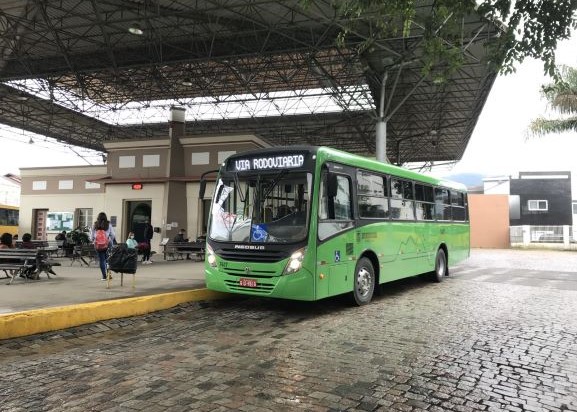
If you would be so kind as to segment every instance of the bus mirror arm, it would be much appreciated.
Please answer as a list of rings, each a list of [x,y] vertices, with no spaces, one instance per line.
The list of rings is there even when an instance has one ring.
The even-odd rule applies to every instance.
[[[217,170],[211,170],[203,173],[200,178],[199,197],[199,199],[203,199],[205,194],[206,186],[206,181],[205,179],[206,175],[219,172],[218,168]]]

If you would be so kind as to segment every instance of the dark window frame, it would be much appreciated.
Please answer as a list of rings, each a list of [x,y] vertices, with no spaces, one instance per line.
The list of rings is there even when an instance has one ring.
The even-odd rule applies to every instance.
[[[390,179],[389,188],[390,186],[389,207],[390,211],[391,219],[397,221],[405,221],[407,222],[416,221],[415,200],[414,180],[396,176],[392,175]],[[395,218],[393,211],[393,202],[400,200],[404,206],[406,202],[411,202],[412,215],[412,219],[407,219]],[[402,183],[401,188],[401,198],[397,197],[393,197],[392,191],[393,189],[393,183],[395,180]],[[406,193],[406,187],[403,183],[409,183],[411,190],[412,199],[405,197]]]
[[[356,208],[358,215],[358,219],[377,220],[390,220],[390,183],[388,175],[381,174],[377,172],[373,172],[365,169],[357,169],[355,177],[356,182]],[[373,196],[369,194],[360,193],[359,188],[359,174],[363,173],[374,177],[382,178],[384,186],[383,196]],[[361,197],[379,199],[384,199],[386,204],[385,217],[371,216],[363,216],[361,213],[362,209],[360,199]]]
[[[435,187],[431,185],[425,183],[414,181],[415,206],[415,219],[418,221],[432,222],[436,221],[435,204]],[[431,218],[429,219],[424,218],[420,219],[417,212],[420,205],[429,205],[431,209]],[[422,195],[423,193],[422,200],[419,199],[417,187],[423,187]],[[431,197],[427,201],[426,196],[427,198],[425,189],[430,189],[430,193]]]

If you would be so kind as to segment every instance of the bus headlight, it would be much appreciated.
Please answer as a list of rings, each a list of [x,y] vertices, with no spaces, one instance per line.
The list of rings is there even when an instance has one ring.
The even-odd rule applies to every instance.
[[[207,256],[206,257],[207,261],[211,267],[217,267],[216,256],[212,248],[207,244],[207,248],[206,252]]]
[[[296,272],[301,269],[303,260],[306,252],[306,248],[302,248],[293,253],[289,259],[285,268],[282,275],[288,275]]]

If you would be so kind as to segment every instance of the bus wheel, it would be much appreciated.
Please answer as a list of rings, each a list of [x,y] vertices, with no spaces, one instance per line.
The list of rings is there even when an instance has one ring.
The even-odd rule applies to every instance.
[[[437,252],[435,263],[435,269],[431,274],[431,278],[433,281],[438,283],[442,281],[445,276],[447,276],[448,271],[447,262],[446,256],[444,250],[440,248]]]
[[[375,286],[375,274],[373,266],[371,262],[368,258],[361,258],[357,263],[355,270],[353,295],[355,304],[360,306],[369,303],[372,298]]]

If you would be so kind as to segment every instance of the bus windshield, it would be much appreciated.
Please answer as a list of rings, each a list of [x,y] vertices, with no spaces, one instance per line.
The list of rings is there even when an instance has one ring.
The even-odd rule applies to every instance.
[[[297,172],[291,172],[285,169],[271,173],[241,174],[235,172],[223,173],[218,181],[213,200],[209,238],[218,241],[228,241],[248,243],[288,243],[300,241],[306,237],[307,233],[312,177],[311,173]]]

